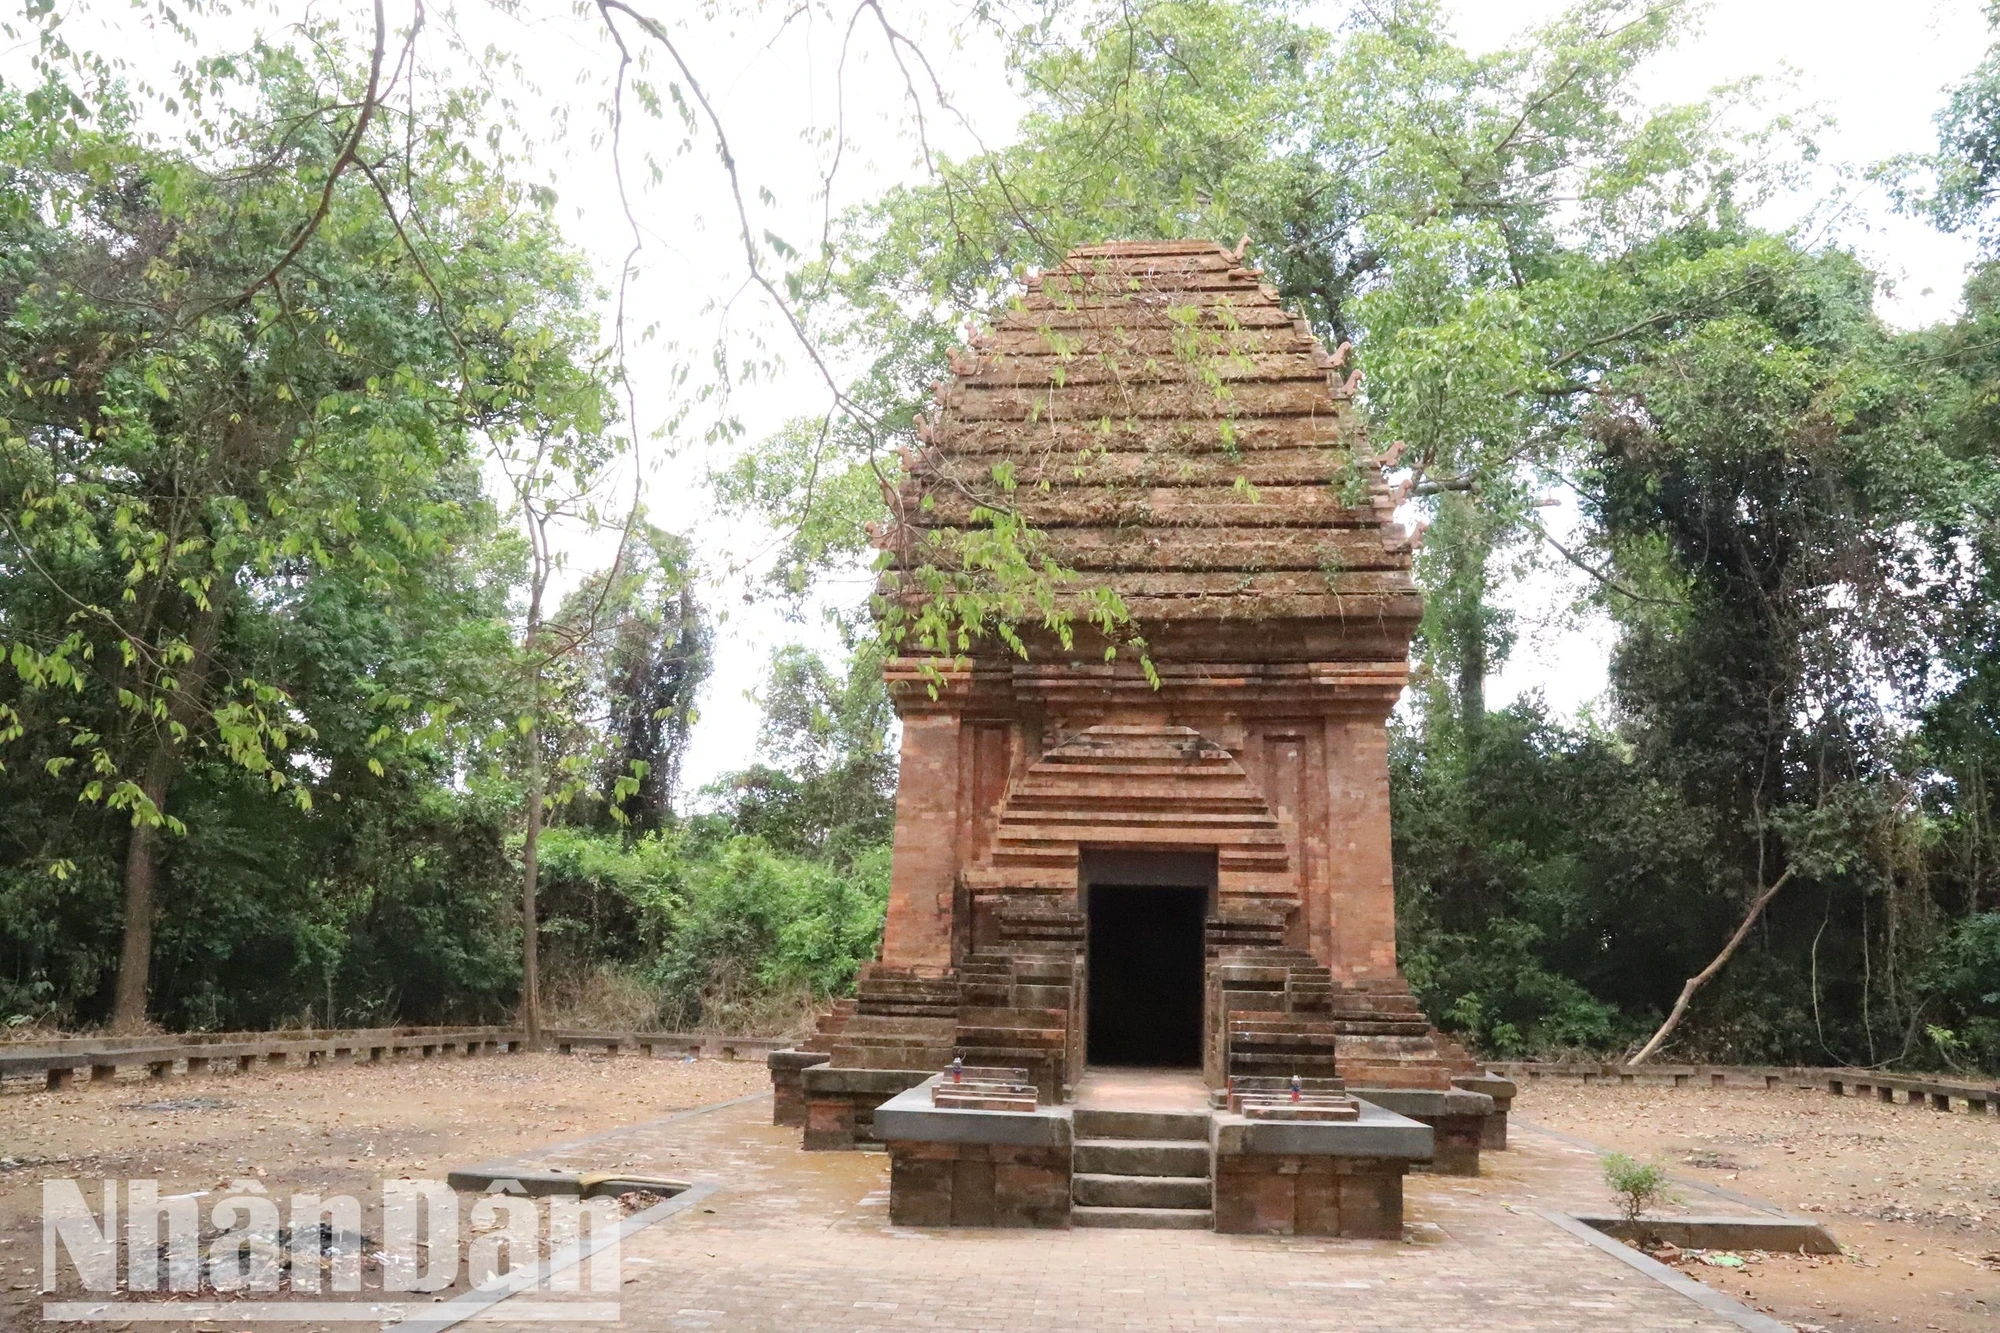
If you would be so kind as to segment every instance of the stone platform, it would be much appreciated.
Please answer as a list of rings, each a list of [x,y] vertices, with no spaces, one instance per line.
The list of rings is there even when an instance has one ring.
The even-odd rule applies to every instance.
[[[1256,1119],[1212,1107],[1199,1071],[1106,1069],[1087,1072],[1075,1103],[1018,1111],[938,1106],[933,1095],[944,1074],[904,1090],[872,1111],[870,1132],[887,1146],[891,1161],[890,1218],[900,1225],[1183,1230],[1392,1239],[1402,1235],[1404,1175],[1432,1159],[1438,1137],[1429,1125],[1368,1101],[1359,1102],[1359,1119],[1320,1122]],[[1439,1098],[1491,1099],[1472,1093],[1435,1094]]]
[[[1224,1111],[1211,1113],[1211,1140],[1215,1164],[1216,1230],[1235,1233],[1394,1239],[1403,1235],[1404,1174],[1432,1157],[1435,1139],[1431,1127],[1362,1099],[1359,1120],[1315,1123],[1254,1120]]]
[[[796,1130],[771,1126],[769,1104],[753,1102],[600,1139],[575,1155],[544,1154],[550,1167],[606,1167],[715,1185],[700,1206],[625,1239],[621,1319],[612,1327],[643,1333],[712,1329],[744,1333],[910,1329],[942,1324],[967,1332],[1031,1328],[1040,1333],[1138,1333],[1237,1326],[1351,1333],[1477,1329],[1485,1333],[1667,1332],[1740,1333],[1742,1326],[1639,1273],[1539,1216],[1535,1210],[1600,1211],[1607,1203],[1595,1154],[1540,1135],[1518,1135],[1512,1151],[1487,1158],[1482,1178],[1411,1175],[1406,1182],[1403,1241],[1163,1230],[915,1228],[889,1220],[890,1160],[881,1154],[799,1152]],[[537,1292],[496,1305],[480,1327],[529,1333],[552,1326],[511,1309],[556,1298]]]
[[[1486,1093],[1455,1088],[1447,1090],[1356,1087],[1351,1094],[1371,1104],[1429,1126],[1434,1136],[1434,1149],[1416,1169],[1450,1175],[1473,1176],[1480,1175],[1480,1154],[1490,1123],[1496,1115],[1494,1098]],[[1500,1121],[1499,1136],[1504,1140],[1504,1120]]]

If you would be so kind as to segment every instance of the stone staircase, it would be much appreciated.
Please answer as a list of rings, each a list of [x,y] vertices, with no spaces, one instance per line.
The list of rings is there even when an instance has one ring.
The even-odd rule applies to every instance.
[[[938,1070],[951,1063],[961,998],[956,977],[930,977],[889,970],[874,964],[858,979],[855,1010],[843,1018],[837,1031],[827,1038],[831,1065],[861,1069]]]
[[[1336,1047],[1339,1030],[1329,1011],[1336,988],[1329,970],[1309,953],[1283,944],[1283,920],[1254,916],[1210,919],[1206,933],[1216,991],[1215,1012],[1221,1016],[1219,1065],[1225,1078],[1337,1078]]]
[[[1253,917],[1208,922],[1208,941],[1218,985],[1217,1012],[1222,1015],[1222,1069],[1227,1076],[1341,1077],[1351,1086],[1411,1089],[1446,1089],[1459,1065],[1472,1066],[1461,1051],[1442,1045],[1409,990],[1342,988],[1310,953],[1283,944],[1279,923]]]
[[[970,1064],[1025,1068],[1045,1104],[1061,1103],[1078,1074],[1074,964],[1070,955],[986,950],[969,953],[958,966],[961,1002],[957,1014],[957,1052]]]
[[[1210,1116],[1203,1112],[1164,1111],[1160,1112],[1078,1108],[1074,1114],[1075,1140],[1072,1147],[1072,1227],[1212,1230],[1213,1226],[1213,1161],[1209,1136]]]
[[[857,1002],[853,997],[835,1000],[827,1010],[820,1015],[813,1033],[798,1043],[797,1050],[830,1053],[834,1042],[844,1030],[857,1011]]]
[[[1335,1054],[1336,1026],[1326,1019],[1250,1013],[1233,1013],[1228,1017],[1226,1074],[1230,1078],[1261,1077],[1329,1079],[1339,1076]]]
[[[1336,990],[1330,1000],[1331,1019],[1339,1040],[1341,1073],[1351,1087],[1446,1090],[1450,1088],[1455,1066],[1408,990]]]

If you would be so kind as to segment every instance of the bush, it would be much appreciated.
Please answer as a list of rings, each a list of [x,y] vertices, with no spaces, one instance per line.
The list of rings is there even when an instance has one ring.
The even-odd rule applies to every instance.
[[[887,846],[867,846],[846,865],[775,848],[760,837],[733,833],[724,821],[701,820],[629,842],[619,834],[572,828],[548,830],[540,847],[548,914],[550,997],[556,1006],[632,1015],[644,1000],[648,1021],[669,1028],[768,1030],[797,1026],[811,1007],[851,988],[857,971],[874,953],[886,911],[889,855]]]
[[[2000,912],[1984,912],[1957,921],[1932,954],[1918,981],[1918,992],[1935,1005],[1943,1021],[1931,1025],[1928,1030],[1932,1046],[1947,1064],[2000,1073]]]
[[[1644,1163],[1620,1153],[1606,1154],[1602,1163],[1606,1181],[1618,1199],[1621,1214],[1628,1223],[1634,1223],[1649,1209],[1671,1198],[1670,1182],[1664,1169],[1656,1163]]]

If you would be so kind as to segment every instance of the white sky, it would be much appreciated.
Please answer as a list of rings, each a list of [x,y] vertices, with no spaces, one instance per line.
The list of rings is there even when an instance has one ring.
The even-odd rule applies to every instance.
[[[1908,0],[1893,12],[1860,0],[1718,0],[1699,36],[1646,71],[1636,90],[1645,101],[1690,101],[1714,85],[1756,74],[1790,79],[1780,103],[1820,105],[1837,123],[1820,141],[1826,162],[1864,164],[1931,145],[1931,119],[1945,88],[1974,66],[1989,42],[1979,0]],[[772,5],[741,21],[701,19],[702,7],[658,0],[661,15],[691,13],[676,30],[732,136],[754,222],[805,248],[817,233],[824,146],[802,137],[801,126],[826,126],[844,104],[848,145],[833,192],[835,209],[921,175],[897,72],[877,31],[856,33],[840,98],[832,80],[842,32],[802,20],[779,26],[789,6]],[[726,326],[740,351],[760,334],[788,364],[764,382],[736,390],[731,404],[751,440],[789,417],[820,411],[825,393],[744,280],[744,266],[722,174],[709,147],[675,158],[676,128],[631,119],[626,161],[644,244],[628,299],[638,416],[650,428],[683,404],[674,385],[675,347],[708,346]],[[525,119],[540,128],[566,106],[572,131],[538,156],[560,193],[563,226],[595,257],[609,287],[630,241],[602,142],[592,141],[613,52],[591,24],[552,0],[527,0],[528,20],[501,19],[474,0],[458,0],[468,40],[512,50],[547,97]],[[759,711],[748,696],[772,647],[798,637],[830,648],[833,636],[812,620],[788,624],[772,605],[744,602],[745,578],[732,574],[704,594],[721,616],[717,663],[685,772],[691,787],[750,761]],[[1538,688],[1561,713],[1572,714],[1603,689],[1607,637],[1603,624],[1570,624],[1566,609],[1578,588],[1566,575],[1544,572],[1524,580],[1508,598],[1522,618],[1516,654],[1489,687],[1494,705]],[[1970,245],[1891,215],[1879,193],[1864,191],[1840,233],[1896,281],[1884,312],[1906,326],[1944,318],[1954,308]],[[884,7],[920,43],[974,131],[987,143],[1005,142],[1019,113],[992,40],[976,34],[961,42],[941,24],[960,7],[888,0]],[[713,513],[700,479],[736,447],[683,438],[650,440],[643,455],[653,519],[691,534],[713,560],[760,550],[766,535],[732,530]],[[1488,49],[1561,8],[1555,0],[1456,0],[1458,31],[1473,49]],[[100,41],[145,69],[178,54],[138,27],[120,0],[96,0],[70,39]],[[962,152],[972,137],[933,105],[925,108],[935,142]],[[570,545],[579,569],[608,558],[604,541],[581,536]],[[641,151],[662,158],[663,183],[646,186]],[[1765,223],[1786,225],[1813,201],[1791,201]],[[0,71],[19,73],[23,51],[0,52]],[[696,404],[691,421],[713,420],[713,405]],[[392,23],[407,9],[390,0]]]

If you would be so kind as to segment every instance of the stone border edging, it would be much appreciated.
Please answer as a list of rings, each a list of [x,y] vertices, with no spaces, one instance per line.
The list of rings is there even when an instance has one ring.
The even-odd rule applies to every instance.
[[[508,1298],[537,1287],[550,1276],[577,1265],[611,1244],[679,1213],[718,1192],[721,1186],[711,1182],[696,1182],[682,1193],[622,1220],[614,1234],[600,1237],[593,1233],[588,1241],[578,1241],[531,1267],[510,1271],[494,1287],[466,1292],[442,1304],[434,1313],[421,1315],[393,1325],[397,1333],[441,1333],[478,1316]],[[619,1301],[622,1307],[622,1272]]]
[[[546,1277],[580,1263],[610,1241],[593,1235],[587,1245],[580,1241],[530,1269],[523,1269],[518,1284],[509,1273],[506,1282],[491,1290],[467,1292],[445,1303],[436,1313],[395,1325],[396,1333],[440,1333],[476,1317],[503,1300],[539,1285]],[[767,1090],[715,1103],[683,1109],[655,1119],[619,1127],[481,1164],[472,1170],[506,1169],[522,1156],[562,1152],[600,1142],[619,1135],[741,1105],[771,1095]],[[695,1180],[685,1190],[622,1221],[616,1235],[619,1240],[678,1213],[719,1192],[723,1186],[712,1180]]]
[[[1937,1111],[1951,1111],[1955,1102],[1964,1102],[1968,1113],[1983,1115],[2000,1108],[2000,1084],[1918,1075],[1898,1075],[1848,1067],[1669,1065],[1627,1065],[1605,1062],[1533,1061],[1488,1061],[1484,1067],[1526,1084],[1548,1078],[1626,1084],[1732,1087],[1824,1089],[1837,1097],[1852,1089],[1857,1096],[1877,1095],[1882,1102],[1894,1104],[1896,1092],[1904,1093],[1909,1105],[1928,1104]]]
[[[1682,1250],[1747,1250],[1771,1253],[1836,1255],[1843,1251],[1823,1224],[1806,1218],[1726,1215],[1646,1215],[1630,1222],[1620,1214],[1571,1214],[1586,1225],[1622,1241],[1669,1243]]]
[[[1754,1311],[1732,1297],[1683,1274],[1586,1225],[1570,1215],[1551,1209],[1536,1209],[1540,1216],[1581,1240],[1684,1296],[1748,1333],[1794,1333],[1791,1325]]]
[[[388,1028],[241,1034],[197,1034],[136,1038],[70,1038],[43,1045],[0,1045],[0,1080],[45,1075],[45,1088],[52,1091],[70,1086],[78,1071],[88,1069],[91,1082],[114,1081],[120,1070],[144,1065],[154,1079],[168,1079],[181,1067],[190,1075],[234,1063],[240,1072],[262,1065],[290,1066],[297,1059],[309,1066],[341,1061],[376,1063],[412,1054],[424,1057],[516,1052],[527,1040],[520,1029],[501,1026]],[[555,1030],[545,1033],[545,1044],[565,1056],[578,1047],[601,1047],[609,1057],[635,1046],[646,1059],[662,1052],[727,1059],[766,1055],[787,1039],[692,1033],[600,1032]]]

